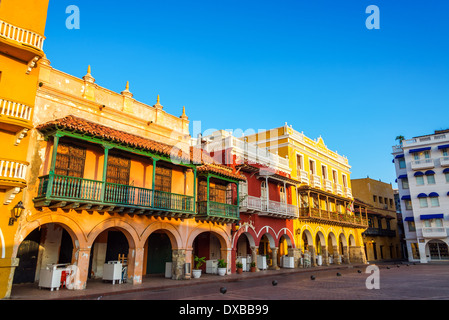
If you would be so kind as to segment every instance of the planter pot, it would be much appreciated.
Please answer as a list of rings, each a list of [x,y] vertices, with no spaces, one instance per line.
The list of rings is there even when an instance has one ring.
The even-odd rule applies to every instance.
[[[223,276],[226,274],[226,270],[228,269],[225,268],[218,268],[218,275]]]
[[[242,274],[243,272],[243,268],[237,268],[237,272],[238,274]]]
[[[250,272],[256,272],[256,267],[250,267]]]
[[[201,277],[202,271],[202,270],[193,269],[192,272],[193,278],[197,278],[196,279]]]

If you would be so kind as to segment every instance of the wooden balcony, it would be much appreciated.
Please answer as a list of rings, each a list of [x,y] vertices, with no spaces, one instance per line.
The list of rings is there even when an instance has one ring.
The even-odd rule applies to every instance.
[[[317,208],[300,208],[299,213],[299,220],[309,220],[315,222],[333,224],[341,226],[347,226],[359,228],[368,228],[368,222],[366,218],[357,213],[350,214],[330,211],[325,210],[321,210]]]
[[[256,213],[262,215],[266,215],[278,218],[289,219],[293,219],[298,217],[298,208],[293,205],[271,200],[269,200],[267,205],[267,200],[259,197],[247,196],[240,205],[241,212]]]
[[[198,201],[198,210],[196,218],[199,220],[205,220],[223,223],[231,223],[238,222],[240,218],[239,207],[236,205],[229,204],[211,201]]]
[[[44,207],[118,213],[136,214],[182,218],[190,218],[195,216],[194,197],[132,186],[110,183],[104,183],[100,181],[50,174],[39,178],[38,196],[34,199],[35,207],[40,208]]]
[[[364,234],[367,236],[374,236],[391,237],[395,237],[396,235],[396,231],[387,229],[376,228],[371,227],[366,230],[365,230]]]

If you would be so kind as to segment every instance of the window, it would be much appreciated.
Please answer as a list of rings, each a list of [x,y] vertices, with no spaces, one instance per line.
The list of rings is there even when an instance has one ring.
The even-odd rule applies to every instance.
[[[409,185],[408,178],[404,178],[400,180],[402,180],[402,188],[405,189],[409,189]]]
[[[261,186],[261,198],[266,200],[267,198],[267,189],[266,182],[264,181],[262,181]]]
[[[431,223],[430,220],[424,220],[424,227],[428,227],[426,228],[431,227]]]
[[[316,174],[315,165],[315,161],[311,160],[309,160],[309,168],[310,174]]]
[[[414,159],[415,160],[425,159],[429,159],[430,157],[430,151],[428,150],[424,151],[418,152],[413,153]]]
[[[280,188],[280,201],[281,203],[285,203],[286,201],[286,194],[285,189],[282,185]]]
[[[171,169],[165,167],[157,166],[156,165],[155,184],[154,189],[158,191],[171,192],[172,171]]]
[[[435,184],[435,177],[432,173],[432,175],[428,175],[426,176],[427,178],[427,183],[430,184]]]
[[[407,210],[412,210],[412,201],[410,200],[405,200],[405,206]]]
[[[430,197],[431,208],[432,207],[437,207],[441,206],[439,204],[439,198],[437,197]]]
[[[443,223],[442,219],[435,219],[435,223],[436,227],[443,227]]]
[[[428,206],[427,198],[419,198],[420,207],[423,208],[429,207]]]
[[[120,184],[125,185],[129,185],[130,171],[130,163],[131,163],[130,159],[119,157],[120,156],[108,155],[107,172],[107,177],[106,181],[110,183]]]
[[[347,176],[344,174],[342,174],[343,181],[343,185],[344,187],[348,187],[347,180]]]
[[[375,195],[373,195],[373,202],[377,202],[377,196]]]
[[[416,184],[419,185],[424,185],[424,177],[422,176],[416,176]]]
[[[304,165],[303,162],[303,156],[301,155],[296,155],[297,163],[297,169],[298,173],[302,170],[303,170]]]
[[[379,195],[379,203],[381,203],[382,205],[383,201],[383,197],[380,197]]]
[[[400,158],[398,162],[399,162],[399,168],[402,169],[406,168],[406,165],[405,158]]]
[[[415,222],[413,221],[408,221],[408,228],[410,232],[416,231]]]
[[[338,174],[336,170],[332,170],[333,180],[334,183],[338,183]]]
[[[446,174],[445,172],[445,177],[446,183],[449,183],[449,172],[447,172]]]
[[[442,154],[444,157],[449,156],[449,149],[448,148],[444,148],[443,150],[442,148]]]
[[[84,175],[84,170],[86,154],[86,149],[84,148],[69,144],[60,143],[58,146],[56,160],[55,173],[58,175],[73,177],[82,178]]]
[[[322,171],[322,175],[323,179],[328,179],[327,168],[325,165],[322,165],[321,169]]]

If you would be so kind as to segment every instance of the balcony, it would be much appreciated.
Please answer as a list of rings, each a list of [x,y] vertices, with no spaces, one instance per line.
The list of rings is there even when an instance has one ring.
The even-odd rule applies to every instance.
[[[321,180],[319,176],[315,174],[311,174],[310,177],[310,183],[312,187],[317,188],[321,188]]]
[[[197,219],[202,220],[202,219],[210,221],[220,222],[225,223],[229,223],[238,222],[240,218],[239,208],[235,205],[217,202],[211,201],[198,201],[198,210]]]
[[[299,211],[299,220],[309,220],[313,222],[323,223],[334,224],[341,226],[349,226],[359,228],[364,228],[368,227],[368,220],[357,213],[351,214],[336,212],[325,210],[321,210],[317,208],[301,208]]]
[[[0,36],[12,41],[16,42],[20,45],[27,46],[39,51],[43,51],[43,45],[46,38],[32,31],[21,28],[8,23],[4,21],[0,20]]]
[[[449,156],[445,156],[440,158],[440,163],[442,167],[449,167]]]
[[[396,235],[396,231],[394,230],[385,229],[375,228],[370,227],[363,233],[367,236],[378,236],[391,237],[395,237]]]
[[[334,193],[339,194],[337,195],[342,195],[343,193],[342,185],[335,183],[334,184]]]
[[[426,169],[430,169],[435,167],[433,159],[424,159],[420,160],[417,160],[411,161],[411,166],[412,170],[419,170]]]
[[[282,203],[277,201],[269,200],[267,206],[267,200],[257,197],[249,196],[244,199],[240,205],[240,210],[243,212],[252,213],[256,213],[261,215],[265,215],[278,218],[289,219],[293,219],[298,217],[298,208],[294,205]]]
[[[449,235],[448,234],[447,228],[441,227],[423,227],[422,229],[422,233],[424,238],[445,238]]]
[[[26,174],[28,163],[20,161],[11,160],[5,159],[0,159],[0,185],[4,186],[17,187],[24,187],[26,184]]]
[[[307,171],[300,169],[299,168],[298,176],[298,180],[302,183],[309,184],[309,177]]]
[[[18,102],[8,100],[0,98],[0,122],[5,123],[4,129],[17,133],[25,128],[27,131],[32,128],[31,119],[32,108],[31,107]]]
[[[345,194],[345,196],[349,198],[352,198],[352,192],[351,188],[347,187],[344,188]]]
[[[38,196],[33,200],[36,208],[47,207],[104,212],[137,214],[183,218],[189,218],[195,216],[194,197],[132,186],[116,184],[93,180],[50,174],[39,178]]]
[[[323,186],[326,191],[332,192],[333,190],[333,186],[332,181],[323,178]]]

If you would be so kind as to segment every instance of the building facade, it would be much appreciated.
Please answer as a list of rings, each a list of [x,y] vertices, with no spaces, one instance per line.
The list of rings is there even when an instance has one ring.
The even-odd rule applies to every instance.
[[[35,112],[35,101],[38,84],[39,66],[37,62],[44,56],[43,49],[48,0],[39,1],[27,0],[20,1],[4,0],[0,2],[0,150],[0,217],[0,280],[0,298],[9,296],[15,268],[18,264],[18,260],[13,253],[14,249],[13,239],[20,227],[16,220],[16,216],[22,209],[24,193],[27,185],[27,176],[29,167],[28,150],[30,143],[30,132],[33,127],[32,119]]]
[[[298,265],[295,253],[296,249],[293,221],[298,218],[298,209],[295,198],[298,181],[291,178],[291,169],[286,159],[270,152],[265,148],[260,148],[241,139],[236,138],[229,132],[222,130],[201,138],[201,147],[217,161],[226,165],[241,173],[246,177],[246,181],[240,182],[239,192],[240,202],[240,222],[235,225],[232,240],[232,255],[233,261],[244,261],[246,265],[245,270],[249,270],[251,262],[255,262],[255,267],[260,270],[269,269],[278,269],[283,266],[292,268]],[[287,266],[288,260],[291,264]]]
[[[287,160],[291,171],[291,179],[298,181],[293,202],[298,208],[298,219],[294,219],[293,226],[298,259],[303,266],[311,266],[354,262],[361,263],[366,262],[362,234],[368,226],[366,207],[361,203],[354,202],[350,181],[350,167],[348,159],[328,149],[321,137],[314,141],[286,124],[284,126],[255,134],[246,136],[246,140],[250,143],[254,143],[260,148],[265,148]]]
[[[353,194],[356,199],[360,200],[369,206],[368,211],[368,228],[363,234],[366,255],[368,261],[402,259],[400,236],[397,213],[394,198],[394,191],[391,184],[368,178],[361,179],[352,179],[351,181]]]
[[[449,240],[448,235],[448,229],[449,187],[449,130],[441,130],[429,135],[419,136],[412,139],[402,141],[402,144],[393,147],[394,162],[398,181],[399,196],[401,200],[401,208],[404,224],[405,237],[409,261],[418,261],[425,263],[435,260],[449,260],[448,249]]]

